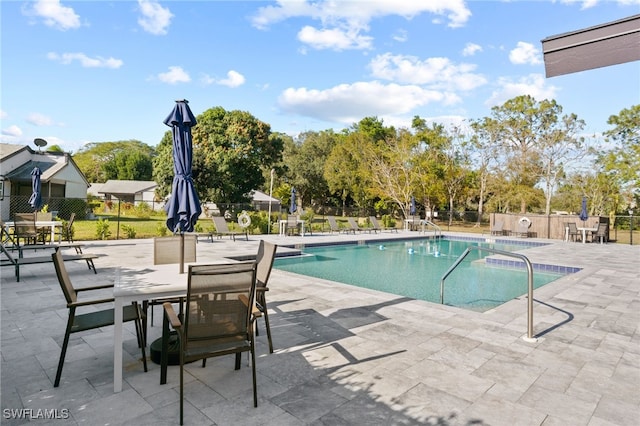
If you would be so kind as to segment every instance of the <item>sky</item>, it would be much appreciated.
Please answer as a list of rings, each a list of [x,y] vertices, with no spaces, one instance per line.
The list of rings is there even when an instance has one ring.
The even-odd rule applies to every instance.
[[[386,125],[409,128],[414,115],[431,122],[459,125],[491,115],[491,108],[519,95],[528,94],[539,100],[554,98],[566,114],[575,114],[586,123],[585,136],[598,135],[612,127],[606,123],[609,117],[640,102],[640,61],[549,78],[545,76],[541,39],[639,14],[640,0],[475,1],[453,0],[419,0],[155,1],[147,0],[73,1],[55,0],[21,1],[0,1],[1,44],[0,85],[0,139],[2,143],[25,144],[37,149],[32,140],[42,138],[72,153],[93,142],[138,140],[155,147],[169,128],[163,123],[178,99],[187,99],[195,116],[215,107],[245,111],[271,126],[272,131],[296,136],[305,131],[342,130],[367,117],[378,117]]]

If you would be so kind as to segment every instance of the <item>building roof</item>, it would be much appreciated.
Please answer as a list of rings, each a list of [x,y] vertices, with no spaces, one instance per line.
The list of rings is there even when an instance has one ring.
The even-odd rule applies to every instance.
[[[634,15],[629,17],[587,28],[548,37],[541,41],[547,78],[586,70],[640,60],[640,15]]]
[[[263,192],[258,190],[254,190],[251,194],[252,198],[254,202],[268,202],[271,200],[272,203],[280,203],[280,200],[273,197],[271,197],[267,194]]]
[[[115,195],[133,195],[155,189],[157,186],[156,182],[152,181],[124,180],[109,180],[103,184],[97,184],[102,186],[94,192],[98,192],[96,193]]]

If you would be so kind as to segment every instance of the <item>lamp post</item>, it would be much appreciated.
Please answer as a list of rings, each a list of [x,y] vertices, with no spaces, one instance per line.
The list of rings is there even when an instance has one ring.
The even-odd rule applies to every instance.
[[[268,235],[270,235],[271,215],[272,194],[273,186],[274,172],[276,171],[273,169],[271,169],[270,176],[270,189],[269,193],[268,212]]]
[[[633,210],[631,209],[629,209],[630,223],[630,245],[633,245]]]

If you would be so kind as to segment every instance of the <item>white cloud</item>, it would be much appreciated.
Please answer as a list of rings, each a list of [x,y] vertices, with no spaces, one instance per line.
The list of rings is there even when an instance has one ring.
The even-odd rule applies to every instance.
[[[338,50],[351,49],[371,49],[373,38],[361,34],[369,30],[369,23],[374,19],[390,16],[400,16],[406,19],[411,19],[421,14],[426,13],[448,17],[448,27],[459,27],[464,25],[472,14],[466,6],[464,0],[432,0],[426,1],[404,0],[378,0],[339,2],[328,0],[309,1],[305,0],[292,1],[288,0],[278,0],[275,5],[271,5],[259,8],[257,14],[252,17],[252,24],[259,29],[266,29],[271,25],[292,18],[307,18],[321,22],[320,30],[307,25],[303,27],[298,34],[299,40],[316,48],[334,48]],[[407,36],[401,34],[401,39]]]
[[[61,5],[59,0],[37,0],[39,1],[25,3],[23,10],[24,15],[35,16],[43,19],[44,25],[64,31],[71,29],[79,28],[81,25],[80,18],[71,7],[63,6]]]
[[[67,53],[59,54],[54,52],[50,52],[46,55],[48,59],[59,62],[66,65],[71,63],[74,61],[78,61],[82,67],[89,68],[110,68],[115,69],[119,68],[123,65],[123,61],[115,58],[105,58],[98,56],[94,58],[89,57],[83,53]]]
[[[485,103],[486,106],[491,107],[502,104],[508,100],[517,96],[524,95],[529,95],[533,97],[537,100],[550,99],[554,99],[558,92],[558,88],[552,85],[546,86],[547,81],[542,74],[531,74],[528,76],[522,77],[516,81],[505,77],[499,78],[497,84],[500,88],[493,92],[490,98]]]
[[[175,66],[169,67],[169,71],[165,73],[161,73],[157,76],[159,80],[165,83],[171,84],[186,83],[192,81],[188,73],[181,68],[183,67]]]
[[[438,57],[428,58],[423,61],[414,56],[402,55],[395,55],[387,53],[374,57],[369,64],[374,77],[402,83],[425,85],[430,85],[436,88],[445,88],[449,90],[460,90],[467,91],[486,84],[486,78],[479,74],[473,73],[476,67],[474,64],[454,64],[447,58]]]
[[[167,29],[169,26],[174,15],[170,11],[168,8],[163,8],[161,5],[154,1],[146,0],[138,0],[138,4],[142,15],[138,20],[138,24],[147,32],[156,35],[162,35],[167,34]]]
[[[0,111],[0,119],[4,119],[8,117],[8,113],[5,112],[7,111],[1,110]]]
[[[38,126],[49,126],[53,124],[53,120],[49,117],[42,114],[36,113],[30,113],[26,120],[28,123]]]
[[[408,39],[408,34],[406,30],[399,29],[393,36],[392,34],[392,39],[398,42],[406,42]]]
[[[541,55],[541,51],[532,44],[524,42],[518,42],[517,47],[510,51],[509,56],[510,61],[514,64],[522,64],[537,65],[542,63]]]
[[[21,129],[17,126],[15,124],[1,130],[2,135],[13,137],[18,137],[22,135],[23,133]]]
[[[463,57],[464,56],[472,56],[479,52],[482,52],[483,48],[479,45],[474,43],[467,43],[464,48],[462,52]]]
[[[243,85],[245,82],[245,77],[241,74],[231,69],[227,74],[227,78],[219,81],[218,84],[226,86],[233,88]]]
[[[583,10],[596,6],[599,1],[600,0],[561,0],[561,3],[568,4],[577,4],[575,3],[581,4],[581,9]],[[618,0],[618,3],[625,4],[629,4],[631,3],[627,0]]]
[[[288,88],[279,96],[279,106],[284,111],[325,121],[351,124],[358,121],[367,116],[397,116],[408,113],[418,107],[434,102],[449,104],[457,103],[461,100],[454,94],[425,89],[415,85],[382,84],[376,81],[371,82],[358,82],[351,84],[343,84],[324,90],[316,90],[304,88]]]
[[[319,30],[310,26],[304,26],[298,34],[298,39],[302,42],[316,49],[332,49],[340,51],[350,49],[370,49],[372,44],[372,37],[359,35],[357,31],[348,30],[348,31],[336,28],[332,29],[323,29]]]
[[[200,82],[205,85],[216,84],[233,88],[238,87],[244,84],[246,80],[244,76],[238,72],[234,70],[227,71],[227,78],[223,79],[217,79],[206,74],[205,74],[200,78]]]

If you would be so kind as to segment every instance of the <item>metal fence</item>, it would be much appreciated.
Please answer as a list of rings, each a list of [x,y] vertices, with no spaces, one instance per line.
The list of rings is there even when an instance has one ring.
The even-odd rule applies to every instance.
[[[43,197],[42,202],[42,208],[52,213],[53,217],[58,217],[65,220],[69,219],[72,213],[76,213],[76,219],[85,219],[89,211],[89,206],[86,199],[76,198]],[[2,203],[9,202],[9,218],[3,219],[13,220],[15,213],[31,212],[35,211],[29,203],[30,196],[14,196],[5,197]]]

